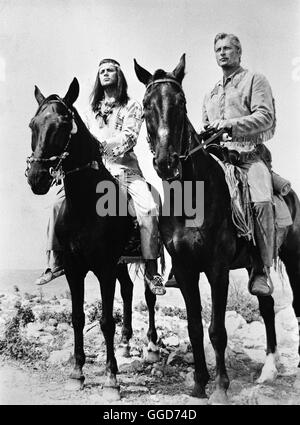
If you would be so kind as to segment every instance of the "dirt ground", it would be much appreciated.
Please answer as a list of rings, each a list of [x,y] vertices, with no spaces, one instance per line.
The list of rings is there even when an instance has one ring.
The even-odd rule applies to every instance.
[[[113,401],[106,396],[103,390],[105,372],[104,351],[102,359],[95,356],[92,350],[87,348],[87,360],[84,367],[85,381],[83,389],[75,388],[68,378],[72,367],[70,361],[63,364],[52,364],[46,361],[39,361],[35,363],[9,359],[0,355],[0,405],[118,405],[122,406],[131,405],[149,406],[154,405],[165,405],[170,406],[207,404],[207,400],[201,400],[191,397],[193,362],[179,361],[169,362],[169,357],[173,349],[162,350],[161,357],[157,365],[146,362],[140,357],[128,364],[123,363],[119,369],[118,380],[120,385],[121,401]],[[230,347],[226,360],[230,382],[228,393],[228,404],[233,405],[300,405],[300,370],[296,366],[295,344],[291,352],[287,350],[281,353],[284,361],[280,366],[278,375],[274,383],[264,384],[257,384],[256,380],[259,376],[263,363],[246,357],[245,353],[231,352]],[[143,314],[144,323],[139,323],[139,330],[132,346],[137,347],[145,343],[145,329],[147,325],[147,313]],[[175,289],[170,291],[169,298],[159,302],[167,305],[169,301],[174,305],[183,305],[181,301],[174,300],[178,295]],[[212,379],[208,382],[207,391],[209,397],[213,390],[214,367],[209,366],[209,371]],[[142,291],[139,296],[135,295],[135,303],[143,297]],[[186,322],[182,321],[182,326],[186,327]]]

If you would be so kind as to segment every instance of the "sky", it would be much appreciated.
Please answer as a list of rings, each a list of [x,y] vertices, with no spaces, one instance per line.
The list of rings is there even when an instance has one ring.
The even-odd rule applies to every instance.
[[[186,52],[186,75],[183,82],[189,118],[198,131],[201,127],[201,108],[204,95],[221,78],[221,71],[216,65],[213,48],[213,37],[220,32],[235,33],[242,43],[242,66],[264,74],[270,82],[275,100],[277,113],[277,128],[275,137],[266,144],[272,152],[274,170],[291,181],[293,188],[300,193],[300,0],[64,0],[40,1],[36,0],[0,0],[0,199],[0,268],[24,269],[45,267],[46,226],[50,207],[56,193],[52,188],[48,195],[38,196],[33,194],[24,176],[26,158],[30,153],[31,132],[28,125],[37,108],[33,92],[36,84],[45,96],[55,93],[63,97],[75,76],[80,82],[80,95],[74,106],[81,115],[86,111],[100,58],[111,57],[119,60],[128,82],[130,95],[141,103],[145,88],[136,78],[133,66],[133,58],[151,73],[160,68],[170,71],[176,67],[182,54]],[[135,149],[145,176],[160,190],[161,184],[152,167],[152,159],[146,141],[144,125]]]

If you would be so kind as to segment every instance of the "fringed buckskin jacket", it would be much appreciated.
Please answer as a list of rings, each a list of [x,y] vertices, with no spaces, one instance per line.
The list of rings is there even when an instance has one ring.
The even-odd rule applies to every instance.
[[[239,151],[252,151],[256,146],[272,138],[274,134],[276,124],[275,109],[275,105],[270,85],[267,80],[263,75],[251,72],[246,69],[240,67],[231,76],[227,77],[224,81],[220,80],[210,92],[205,96],[203,104],[203,122],[204,126],[218,119],[224,120],[232,125],[232,142],[226,142],[226,148]]]

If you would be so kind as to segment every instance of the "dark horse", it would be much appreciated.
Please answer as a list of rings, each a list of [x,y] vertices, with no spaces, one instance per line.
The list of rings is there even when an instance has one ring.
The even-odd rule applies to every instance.
[[[100,323],[105,339],[107,351],[106,369],[107,379],[105,388],[111,397],[119,398],[119,387],[116,380],[117,364],[114,352],[114,342],[115,324],[113,316],[113,304],[116,278],[119,279],[124,306],[122,341],[128,352],[128,342],[132,335],[131,317],[132,311],[132,290],[133,286],[126,264],[118,264],[133,227],[133,221],[131,215],[118,215],[118,184],[103,164],[98,142],[88,130],[73,105],[79,95],[79,83],[74,78],[64,98],[54,95],[45,98],[36,86],[35,95],[39,108],[30,123],[32,134],[32,154],[28,161],[27,178],[33,192],[42,195],[48,192],[54,177],[60,173],[64,173],[64,183],[66,199],[60,210],[56,228],[57,235],[63,247],[65,273],[70,288],[72,301],[72,322],[74,330],[75,344],[74,350],[75,364],[71,377],[83,383],[84,377],[82,371],[85,360],[83,344],[83,330],[85,321],[84,308],[84,280],[88,271],[92,271],[99,280],[102,299],[102,315]],[[102,195],[97,188],[99,182],[109,182],[117,191],[110,196],[116,195],[116,215],[98,215],[96,205]],[[154,322],[154,309],[156,297],[145,284],[145,296],[149,311],[149,327],[147,335],[149,340],[149,350],[156,351],[157,335]]]
[[[224,322],[229,280],[229,270],[252,267],[249,249],[250,244],[244,239],[238,238],[232,220],[229,192],[222,168],[202,146],[199,147],[199,140],[195,131],[187,117],[185,96],[181,85],[185,72],[185,56],[184,54],[173,72],[168,73],[158,69],[153,75],[143,68],[135,60],[135,69],[137,77],[147,88],[143,101],[145,117],[150,146],[154,156],[153,165],[159,177],[166,182],[177,180],[183,182],[204,182],[204,219],[197,222],[197,216],[193,226],[187,226],[185,214],[177,215],[173,210],[169,216],[164,215],[160,216],[160,230],[164,244],[172,259],[172,267],[186,304],[189,334],[194,355],[195,366],[193,395],[200,398],[206,398],[205,388],[209,378],[203,344],[203,329],[201,317],[201,302],[198,284],[200,272],[205,272],[211,287],[212,310],[209,334],[216,356],[216,387],[209,402],[223,403],[227,401],[226,391],[230,385],[225,364],[224,353],[227,343],[227,336]],[[293,305],[296,317],[300,318],[300,204],[297,196],[293,190],[285,198],[293,219],[293,224],[285,230],[282,238],[279,256],[285,265],[294,296]],[[267,360],[262,372],[259,382],[275,378],[276,342],[274,311],[274,299],[270,296],[264,297],[258,296],[259,307],[266,326],[267,348]],[[197,203],[195,186],[192,195],[193,205]]]

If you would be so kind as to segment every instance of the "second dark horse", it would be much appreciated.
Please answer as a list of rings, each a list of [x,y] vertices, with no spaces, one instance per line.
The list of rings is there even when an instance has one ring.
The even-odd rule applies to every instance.
[[[209,379],[203,344],[203,328],[201,316],[202,309],[198,284],[200,272],[205,272],[211,287],[212,310],[209,334],[216,356],[216,387],[210,399],[211,403],[226,403],[229,381],[225,364],[224,353],[227,343],[227,337],[225,325],[225,315],[230,269],[251,268],[251,259],[242,240],[238,238],[232,220],[229,191],[225,181],[223,170],[207,151],[202,147],[193,151],[199,145],[198,136],[187,118],[185,97],[181,85],[185,72],[185,56],[183,55],[177,67],[170,73],[158,69],[153,75],[135,62],[135,69],[138,79],[147,87],[143,102],[150,145],[154,156],[153,161],[154,168],[161,179],[166,182],[177,180],[183,182],[194,182],[194,189],[191,197],[195,206],[196,200],[195,182],[204,182],[204,221],[195,221],[194,225],[186,224],[187,217],[183,214],[176,214],[173,207],[170,214],[160,216],[160,230],[164,244],[172,259],[172,267],[186,304],[189,335],[193,350],[195,366],[193,395],[200,398],[206,397],[206,385]],[[297,196],[293,190],[284,198],[292,214],[293,224],[286,229],[282,237],[279,253],[280,259],[284,262],[294,296],[293,305],[296,317],[300,318],[300,204]],[[271,296],[263,297],[258,297],[260,311],[265,323],[267,340],[267,360],[259,382],[276,378],[276,339],[274,313],[274,301]],[[241,256],[241,246],[246,254]]]

